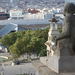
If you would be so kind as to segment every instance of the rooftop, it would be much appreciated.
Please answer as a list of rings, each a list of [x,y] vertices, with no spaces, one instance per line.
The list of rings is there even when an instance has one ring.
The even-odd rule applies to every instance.
[[[58,20],[54,18],[53,18],[48,21],[50,22],[58,22],[60,20]]]
[[[0,20],[0,25],[7,25],[11,23],[12,23],[20,25],[36,25],[37,23],[37,25],[41,24],[39,25],[44,24],[50,24],[49,19],[26,19],[24,20]],[[59,22],[57,23],[62,24],[63,22],[63,20],[59,20]]]

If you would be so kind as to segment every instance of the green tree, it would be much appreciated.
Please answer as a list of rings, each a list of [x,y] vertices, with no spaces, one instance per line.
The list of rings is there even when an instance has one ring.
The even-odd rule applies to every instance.
[[[24,36],[26,31],[23,31],[19,30],[16,34],[17,38],[22,38]]]
[[[42,49],[44,50],[41,50],[40,55],[40,57],[45,56],[47,56],[47,52],[46,49]]]
[[[58,27],[59,32],[62,33],[62,27]]]
[[[21,40],[21,38],[17,38],[16,42],[12,45],[9,47],[9,49],[13,57],[14,57],[14,53],[17,57],[19,57],[23,54],[25,53],[29,53],[30,51],[29,43],[30,41],[30,37],[27,37],[31,35],[29,35],[25,37],[24,36]]]
[[[3,35],[5,36],[1,39],[1,43],[4,45],[8,46],[8,47],[14,44],[17,38],[16,35],[16,33],[11,33],[8,35]]]
[[[9,49],[13,57],[14,57],[15,54],[17,56],[15,57],[20,57],[20,55],[24,54],[23,45],[22,44],[22,40],[19,38],[17,38],[16,42],[12,45],[9,47]]]
[[[29,53],[30,51],[30,45],[31,35],[29,33],[28,35],[22,38],[22,42],[23,48],[25,51],[25,52]]]
[[[10,46],[11,45],[9,36],[8,35],[4,35],[4,37],[0,40],[3,45]]]
[[[10,42],[10,46],[14,44],[15,43],[17,38],[16,33],[11,33],[8,35]]]
[[[35,35],[40,38],[44,38],[46,42],[48,38],[48,32],[50,27],[48,26],[47,28],[38,30],[36,33],[38,33],[38,35]]]
[[[30,42],[30,45],[32,50],[35,49],[36,51],[37,56],[38,54],[38,52],[39,54],[41,50],[47,47],[44,45],[45,40],[44,39],[44,38],[33,37]]]

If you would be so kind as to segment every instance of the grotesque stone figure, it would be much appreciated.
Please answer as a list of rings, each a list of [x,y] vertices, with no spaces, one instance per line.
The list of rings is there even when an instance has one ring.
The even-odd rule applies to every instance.
[[[51,48],[55,51],[55,52],[59,50],[60,50],[60,55],[63,56],[70,56],[68,55],[73,56],[74,55],[75,49],[75,14],[74,16],[75,10],[75,5],[73,3],[69,3],[65,5],[64,11],[64,15],[65,17],[63,27],[63,31],[56,39],[55,45]]]

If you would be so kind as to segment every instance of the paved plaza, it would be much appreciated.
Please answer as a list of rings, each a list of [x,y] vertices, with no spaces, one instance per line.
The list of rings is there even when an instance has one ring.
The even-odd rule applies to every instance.
[[[0,73],[3,72],[4,72],[4,75],[10,75],[23,74],[25,73],[30,74],[30,73],[35,74],[36,71],[34,65],[33,67],[32,63],[23,63],[25,64],[11,66],[0,66]]]
[[[4,73],[4,75],[11,75],[22,74],[27,73],[28,74],[32,74],[30,73],[35,74],[36,73],[36,69],[35,68],[32,64],[33,63],[21,63],[20,65],[8,66],[9,65],[5,66],[7,65],[3,66],[3,64],[9,64],[13,61],[8,61],[3,63],[2,62],[2,66],[0,66],[0,75],[3,71]],[[10,57],[12,56],[8,53],[0,53],[0,56],[5,56]]]

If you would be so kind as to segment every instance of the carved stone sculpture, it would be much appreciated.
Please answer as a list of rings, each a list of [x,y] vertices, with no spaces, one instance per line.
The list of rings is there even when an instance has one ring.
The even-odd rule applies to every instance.
[[[66,75],[70,75],[68,74],[72,75],[74,72],[74,75],[75,75],[75,53],[74,55],[75,49],[75,14],[74,16],[75,9],[75,5],[73,3],[69,3],[65,5],[64,14],[65,17],[63,27],[63,32],[61,34],[60,33],[56,39],[55,45],[52,45],[50,42],[50,47],[53,47],[51,49],[54,51],[53,56],[49,57],[43,57],[45,58],[41,57],[40,60],[41,62],[49,68],[57,73],[58,74],[54,74],[54,73],[50,75],[63,75],[61,74]]]
[[[73,3],[69,3],[65,5],[64,11],[64,15],[65,17],[63,27],[63,31],[56,39],[55,46],[52,47],[52,49],[56,52],[58,50],[60,50],[60,55],[63,56],[73,56],[75,51],[75,14],[74,16],[75,10],[75,5]]]

